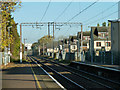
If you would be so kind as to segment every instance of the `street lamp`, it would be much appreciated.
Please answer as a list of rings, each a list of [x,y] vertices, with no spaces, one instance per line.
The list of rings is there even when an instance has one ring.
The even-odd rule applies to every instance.
[[[26,60],[26,53],[25,48],[26,50],[25,41],[26,40],[28,39],[24,38],[24,54]]]
[[[10,64],[10,43],[9,41],[8,50],[8,61]],[[12,26],[9,26],[8,28],[9,40],[10,38],[10,28],[12,28]]]

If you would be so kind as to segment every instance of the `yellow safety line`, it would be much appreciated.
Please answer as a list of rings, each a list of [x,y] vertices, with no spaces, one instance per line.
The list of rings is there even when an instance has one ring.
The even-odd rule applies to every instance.
[[[33,73],[38,86],[40,89],[41,90],[42,90],[42,88],[38,80],[36,75],[33,70],[31,63],[30,66],[31,64],[31,69]]]

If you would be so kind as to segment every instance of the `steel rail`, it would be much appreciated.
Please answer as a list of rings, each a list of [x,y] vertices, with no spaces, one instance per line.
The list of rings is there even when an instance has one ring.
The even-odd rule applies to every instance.
[[[86,88],[73,81],[65,76],[61,74],[55,70],[50,67],[46,65],[45,65],[36,59],[32,57],[34,60],[38,62],[42,65],[46,67],[61,77],[70,82],[79,88],[84,90],[88,90]]]
[[[98,76],[94,74],[86,72],[86,71],[76,69],[72,67],[63,65],[56,62],[50,61],[48,60],[50,59],[42,58],[50,62],[57,64],[66,68],[67,68],[67,70],[71,72],[72,71],[68,70],[68,68],[71,69],[73,69],[72,73],[73,73],[87,79],[94,82],[99,84],[108,88],[110,88],[112,87],[110,87],[99,82],[96,82],[96,81],[84,76],[78,74],[73,71],[76,71],[81,72],[89,75],[93,77],[94,77],[105,80],[105,81],[119,85],[120,85],[120,83],[118,82],[112,81],[114,80],[107,79],[103,77]],[[112,89],[113,89],[114,88],[112,88]]]

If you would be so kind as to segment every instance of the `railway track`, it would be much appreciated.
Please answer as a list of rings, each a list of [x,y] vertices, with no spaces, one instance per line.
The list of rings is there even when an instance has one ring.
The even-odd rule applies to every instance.
[[[83,76],[83,79],[85,75],[85,77],[89,77],[89,79],[92,81],[93,79],[93,82],[95,81],[99,81],[97,83],[103,84],[113,88],[114,89],[118,88],[117,89],[119,88],[120,90],[120,82],[119,82],[105,78],[91,73],[85,72],[87,71],[79,70],[78,69],[65,65],[52,61],[45,58],[44,59],[51,63],[57,64],[63,67],[67,68],[67,69],[72,71],[72,73],[75,73],[76,75],[76,73],[82,76]],[[92,79],[92,80],[91,80],[91,79]]]
[[[64,87],[68,89],[70,88],[74,88],[87,89],[94,89],[98,88],[107,89],[115,89],[116,86],[111,86],[107,84],[104,84],[100,82],[97,82],[100,80],[94,80],[95,78],[94,79],[92,78],[91,80],[90,76],[86,75],[88,76],[80,74],[79,75],[78,71],[74,70],[74,72],[69,68],[68,70],[68,66],[66,69],[66,66],[58,64],[59,63],[52,62],[48,60],[39,60],[34,57],[31,57],[31,59],[35,61],[39,64],[41,64],[44,69],[48,72],[51,72],[51,76],[52,74],[54,78],[55,77]]]
[[[73,89],[73,88],[77,89],[86,90],[85,88],[80,85],[76,83],[64,76],[53,69],[49,67],[48,66],[43,64],[44,63],[41,63],[38,61],[30,57],[29,57],[31,60],[32,61],[37,64],[37,65],[41,67],[40,65],[42,65],[42,69],[43,67],[46,72],[47,72],[60,82],[61,82],[63,86],[67,89]],[[53,74],[54,74],[54,75],[53,76]]]

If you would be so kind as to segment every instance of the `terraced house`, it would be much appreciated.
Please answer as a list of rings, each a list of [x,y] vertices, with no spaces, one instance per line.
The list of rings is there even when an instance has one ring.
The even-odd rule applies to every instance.
[[[105,51],[110,51],[111,49],[111,30],[109,26],[108,27],[104,26],[102,27],[91,27],[91,29],[93,33],[93,39],[92,38],[90,39],[95,41],[94,42],[94,49],[95,51],[99,51],[103,48],[105,48]],[[99,31],[98,32],[98,36],[95,35],[95,30]],[[87,43],[87,48],[89,48],[89,43]]]

